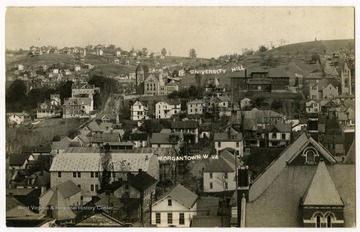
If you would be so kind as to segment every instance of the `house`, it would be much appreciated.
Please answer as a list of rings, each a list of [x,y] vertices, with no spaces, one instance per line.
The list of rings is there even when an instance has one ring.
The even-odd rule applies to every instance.
[[[332,99],[340,94],[339,93],[340,83],[334,78],[324,78],[312,84],[309,84],[309,95],[310,99],[318,99],[316,100],[324,99],[328,99],[326,98]]]
[[[39,214],[34,212],[29,208],[23,204],[18,200],[10,193],[6,195],[6,226],[11,227],[35,227],[37,226],[46,220],[44,214]]]
[[[148,108],[147,104],[146,104],[139,100],[137,100],[132,104],[131,105],[130,110],[131,114],[130,119],[134,121],[143,120],[148,119]]]
[[[43,171],[43,170],[32,173],[29,169],[24,169],[26,170],[17,170],[13,176],[11,181],[11,185],[15,188],[21,188],[36,189],[40,190],[41,193],[44,193],[50,186],[50,175],[47,171]]]
[[[112,133],[105,133],[95,134],[90,137],[90,145],[93,147],[98,147],[103,146],[103,144],[109,143],[113,143],[120,142],[120,135],[119,133],[115,133],[111,132]]]
[[[173,101],[163,100],[164,101],[160,101],[155,104],[155,116],[156,118],[165,119],[171,118],[174,115],[180,113],[181,107],[181,102],[178,100]]]
[[[9,125],[20,125],[31,121],[31,117],[26,113],[24,112],[20,112],[18,113],[11,113],[7,114],[8,118],[8,121]]]
[[[62,153],[70,147],[80,147],[80,143],[76,141],[71,140],[68,136],[62,136],[58,138],[57,138],[52,141],[51,148],[52,149],[51,153],[54,155],[56,155]]]
[[[187,113],[188,115],[199,114],[203,114],[205,111],[205,102],[202,100],[193,100],[188,102],[187,103]]]
[[[51,184],[51,188],[67,180],[70,180],[80,187],[86,196],[96,196],[100,186],[100,177],[104,168],[102,162],[104,154],[106,153],[104,149],[97,147],[70,147],[65,152],[54,157],[50,170]],[[136,149],[131,150],[118,150],[110,151],[111,159],[111,182],[122,180],[126,181],[129,172],[135,174],[141,169],[156,179],[159,177],[159,163],[156,156],[152,151],[143,151]]]
[[[63,111],[63,118],[85,118],[90,116],[90,112],[94,110],[93,107],[93,99],[89,98],[70,98],[64,100]]]
[[[152,206],[151,225],[159,227],[190,227],[191,222],[193,217],[197,212],[197,202],[198,196],[183,186],[179,184],[173,188],[159,197],[158,201],[154,202]]]
[[[227,132],[221,133],[214,133],[214,140],[213,138],[215,148],[217,155],[222,150],[229,148],[235,151],[237,156],[243,157],[243,138],[242,133],[239,132],[230,127]]]
[[[160,93],[163,94],[167,95],[175,91],[179,91],[179,86],[173,79],[172,81],[165,85],[165,92],[160,91],[162,92]],[[160,85],[160,90],[161,90],[161,86]]]
[[[81,70],[81,66],[79,65],[75,65],[74,68],[75,73],[76,72],[80,72]]]
[[[178,146],[181,144],[182,144],[184,137],[182,133],[153,133],[151,138],[150,143],[152,148],[169,148]]]
[[[95,117],[95,121],[99,123],[118,123],[119,119],[119,115],[114,113],[97,113]]]
[[[85,97],[93,99],[93,95],[97,92],[100,92],[100,88],[99,87],[95,87],[95,85],[91,85],[86,82],[74,82],[71,87],[71,89],[72,93],[71,98],[76,98],[80,97],[81,98]]]
[[[324,134],[319,136],[319,142],[333,154],[336,156],[345,156],[345,150],[344,146],[345,140],[345,136],[343,135],[334,135]]]
[[[60,117],[61,115],[61,107],[58,105],[55,104],[59,103],[55,101],[55,98],[53,102],[49,101],[46,101],[42,103],[38,104],[37,111],[37,117],[38,119],[45,118],[49,118]]]
[[[96,55],[98,56],[102,56],[103,54],[103,50],[101,49],[96,49]]]
[[[67,180],[57,185],[52,187],[46,192],[40,196],[39,203],[40,209],[40,213],[44,214],[51,218],[55,219],[58,221],[69,221],[74,220],[76,216],[75,212],[84,204],[80,187],[70,180]]]
[[[342,164],[337,162],[333,156],[327,149],[317,142],[307,133],[303,132],[262,173],[249,183],[248,174],[246,169],[239,169],[239,187],[232,201],[238,210],[232,210],[232,217],[238,226],[245,227],[355,227],[355,165],[351,163]],[[241,218],[236,214],[241,211]],[[277,213],[273,213],[275,209]]]
[[[140,206],[142,210],[142,214],[147,210],[148,210],[152,202],[154,196],[156,185],[156,183],[159,181],[147,173],[140,169],[136,175],[130,174],[127,181],[124,184],[114,191],[114,196],[118,198],[124,198],[126,199],[131,198],[135,198],[140,199]]]
[[[147,94],[159,95],[160,93],[160,85],[163,86],[164,86],[164,81],[161,74],[157,75],[152,73],[148,75],[144,82],[144,93]]]
[[[149,142],[149,136],[147,133],[138,131],[133,132],[131,131],[126,131],[123,136],[121,140],[124,141],[128,141],[134,143],[134,147],[138,147],[136,148],[143,147],[147,147]]]
[[[203,184],[204,192],[219,192],[235,190],[236,188],[236,181],[235,177],[236,173],[236,167],[240,166],[240,162],[237,157],[234,156],[229,150],[224,150],[219,153],[218,159],[210,159],[208,163],[205,166],[203,170]]]
[[[288,145],[291,141],[291,130],[292,132],[291,124],[287,124],[283,123],[280,121],[279,120],[276,124],[269,129],[268,138],[268,147],[287,147]]]
[[[243,110],[247,107],[251,107],[253,104],[251,100],[252,99],[247,98],[243,98],[240,102],[240,106],[241,110]]]
[[[214,97],[206,101],[205,108],[205,112],[215,114],[231,116],[230,102],[230,98],[227,96],[221,96],[217,97]]]
[[[187,121],[173,121],[170,126],[171,131],[177,133],[183,133],[184,135],[185,142],[190,143],[198,143],[199,131],[198,127],[198,123],[194,121],[189,120]]]

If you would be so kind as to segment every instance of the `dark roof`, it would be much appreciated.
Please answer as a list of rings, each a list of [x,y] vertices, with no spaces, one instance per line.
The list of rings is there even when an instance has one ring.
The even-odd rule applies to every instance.
[[[50,173],[46,171],[38,171],[30,176],[29,178],[34,178],[35,180],[33,184],[33,186],[48,186],[50,183]]]
[[[214,141],[241,141],[243,139],[242,134],[243,133],[237,132],[232,128],[230,128],[231,132],[217,133],[214,134]],[[231,135],[235,136],[234,140],[233,138],[232,140]]]
[[[135,132],[135,133],[131,131],[126,131],[123,135],[122,140],[125,141],[144,141],[148,140],[148,134],[144,132]]]
[[[103,133],[99,135],[95,135],[91,137],[91,142],[93,143],[114,142],[118,142],[120,141],[120,137],[119,133],[115,133],[115,132],[113,133]]]
[[[51,152],[51,148],[50,146],[46,146],[26,147],[27,146],[23,147],[22,152],[31,153],[49,153]]]
[[[206,172],[221,172],[219,173],[228,172],[234,172],[235,170],[235,164],[236,160],[235,156],[231,154],[228,150],[224,149],[225,150],[222,150],[218,156],[218,159],[210,159],[208,163],[206,163],[206,164],[203,171]],[[237,162],[237,165],[240,165],[240,162]]]
[[[181,134],[179,133],[153,133],[152,136],[151,140],[151,144],[177,144],[174,142],[170,141],[170,136],[172,135],[176,135],[180,137],[178,138],[181,138]]]
[[[11,154],[10,157],[9,165],[12,166],[22,166],[27,158],[29,157],[29,154],[27,153],[19,153],[15,154]]]
[[[223,227],[230,227],[230,217],[226,216],[204,216],[194,215],[193,218],[192,222],[191,227],[208,227],[212,228]]]
[[[197,204],[197,215],[204,215],[202,216],[209,215],[217,215],[217,214],[219,210],[219,197],[202,197],[198,199]]]
[[[194,129],[198,128],[198,123],[195,121],[187,120],[189,121],[176,121],[171,123],[171,128],[174,129]]]
[[[282,121],[277,121],[277,122],[273,127],[271,130],[276,129],[276,131],[281,132],[291,132],[291,124],[287,124],[280,122]]]
[[[146,172],[141,171],[141,172],[130,178],[129,183],[129,184],[135,188],[140,191],[143,191],[157,182],[157,180]]]
[[[75,183],[70,180],[68,180],[58,185],[51,188],[55,193],[57,189],[58,190],[59,190],[63,197],[66,198],[67,198],[74,195],[79,192],[81,192],[81,190]]]
[[[198,198],[198,196],[194,193],[180,184],[179,184],[167,192],[160,196],[158,201],[153,204],[156,204],[161,201],[165,198],[170,197],[175,200],[189,208],[190,208],[194,205]]]

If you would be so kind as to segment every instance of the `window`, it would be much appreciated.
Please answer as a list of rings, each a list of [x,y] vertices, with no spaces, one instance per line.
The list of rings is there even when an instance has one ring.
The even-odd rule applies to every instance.
[[[156,213],[156,224],[160,224],[161,222],[161,213]]]
[[[286,134],[285,133],[281,133],[283,134],[281,135],[283,140],[287,139],[286,138]]]
[[[173,222],[172,217],[172,213],[168,213],[167,216],[167,220],[168,224],[172,224]]]
[[[210,189],[213,189],[213,184],[214,183],[210,182]]]
[[[81,176],[81,172],[77,172],[77,177],[80,178]]]
[[[81,185],[79,184],[78,185],[78,186],[81,190]]]
[[[94,172],[91,172],[91,178],[94,178]]]
[[[184,213],[179,213],[179,225],[184,225],[185,224],[185,220]]]
[[[92,183],[90,187],[92,192],[94,191],[94,185]]]
[[[276,139],[277,135],[276,137],[276,133],[272,133],[272,138],[275,139]]]
[[[97,172],[95,172],[95,177],[98,178],[99,177],[99,173]]]
[[[239,148],[240,142],[237,142],[236,144],[236,148]]]
[[[321,226],[321,218],[319,214],[317,217],[316,215],[316,225],[314,225],[318,228],[322,227]]]
[[[221,142],[217,142],[219,148],[220,146],[221,148]]]
[[[325,225],[328,227],[332,227],[332,218],[329,214],[326,219],[327,224]]]
[[[76,178],[76,172],[73,172],[73,177]]]
[[[172,199],[168,199],[168,206],[172,206]]]
[[[210,179],[214,178],[213,177],[213,173],[210,172],[209,175],[210,173]]]
[[[314,151],[310,150],[306,153],[306,160],[307,158],[306,163],[309,164],[315,164],[315,155]]]
[[[225,182],[225,189],[228,189],[228,184],[229,183]]]
[[[96,183],[95,188],[96,193],[99,189],[99,187]]]
[[[61,178],[61,174],[63,173],[59,172],[58,173],[58,177]]]
[[[224,174],[224,178],[227,179],[228,177],[228,173],[225,172]]]

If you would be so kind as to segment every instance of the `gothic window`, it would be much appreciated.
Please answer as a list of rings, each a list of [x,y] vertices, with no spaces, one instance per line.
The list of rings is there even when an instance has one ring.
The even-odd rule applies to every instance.
[[[327,222],[326,226],[328,227],[332,227],[332,218],[329,214],[326,218],[326,222]]]

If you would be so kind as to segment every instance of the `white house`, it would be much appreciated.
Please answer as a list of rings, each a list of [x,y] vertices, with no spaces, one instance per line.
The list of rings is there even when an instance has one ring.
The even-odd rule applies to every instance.
[[[203,184],[204,192],[218,192],[236,190],[236,181],[235,177],[237,168],[234,167],[240,167],[240,163],[237,158],[227,150],[222,150],[218,156],[218,159],[212,159],[208,162],[204,168],[203,173]]]
[[[179,101],[170,101],[164,100],[155,104],[155,112],[156,118],[164,119],[169,118],[170,118],[174,115],[180,112],[181,108],[181,102]]]
[[[238,156],[243,156],[243,138],[242,133],[238,132],[231,127],[230,127],[227,132],[221,133],[215,133],[214,136],[214,143],[217,154],[222,150],[226,148],[228,148],[232,149],[236,151]]]
[[[248,107],[252,106],[252,102],[251,99],[247,98],[243,98],[240,102],[240,108],[243,109],[246,107]]]
[[[153,203],[152,207],[151,224],[160,227],[189,227],[192,220],[193,216],[197,214],[197,204],[198,196],[183,186],[179,184],[172,189],[159,197],[159,200]]]
[[[131,120],[135,121],[139,120],[148,119],[148,109],[147,105],[145,105],[142,101],[138,100],[136,100],[131,106],[130,110],[131,114]]]
[[[309,113],[317,113],[321,111],[321,107],[319,101],[313,100],[309,100],[311,101],[306,102],[306,112]]]
[[[31,117],[26,113],[25,112],[21,112],[19,113],[14,113],[8,114],[8,123],[12,125],[15,124],[19,125],[22,124],[27,121],[31,121]]]
[[[187,102],[187,114],[203,114],[205,111],[205,104],[203,100],[195,100]]]

